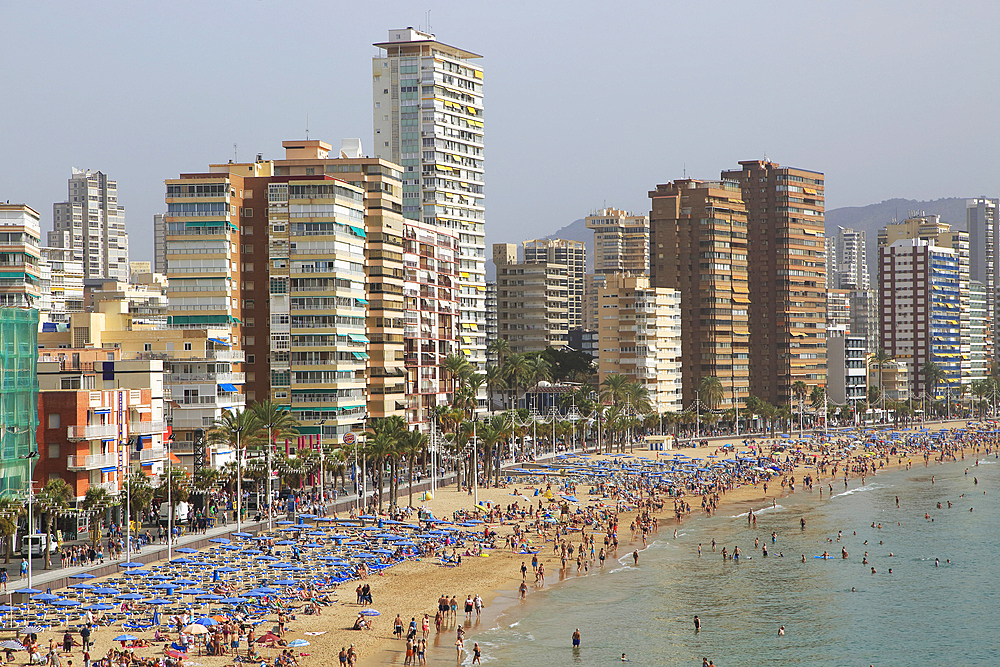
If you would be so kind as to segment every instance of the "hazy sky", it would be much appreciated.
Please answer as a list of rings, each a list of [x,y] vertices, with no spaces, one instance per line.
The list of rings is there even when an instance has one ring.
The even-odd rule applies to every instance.
[[[152,215],[163,210],[164,179],[230,159],[237,143],[239,158],[282,157],[281,140],[303,138],[308,114],[310,135],[338,146],[342,137],[361,137],[366,153],[372,150],[371,56],[390,28],[425,26],[425,9],[438,39],[482,54],[485,68],[487,243],[542,236],[604,204],[648,212],[647,192],[657,184],[683,176],[714,178],[739,160],[766,156],[779,163],[826,172],[828,207],[861,205],[893,197],[930,199],[947,196],[1000,195],[1000,40],[999,2],[592,2],[478,2],[199,1],[5,2],[0,4],[0,199],[27,203],[43,213],[43,232],[51,229],[52,203],[64,200],[71,167],[100,169],[117,179],[131,235],[132,259],[152,259]]]

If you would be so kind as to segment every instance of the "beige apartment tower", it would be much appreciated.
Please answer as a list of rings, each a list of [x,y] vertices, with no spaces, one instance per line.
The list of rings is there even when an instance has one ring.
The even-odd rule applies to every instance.
[[[621,374],[644,387],[654,410],[657,414],[682,411],[681,370],[681,295],[676,289],[651,287],[649,277],[616,273],[606,275],[607,281],[598,289],[597,296],[601,318],[599,329],[599,371],[600,381],[613,374]]]
[[[566,264],[543,262],[530,264],[517,262],[517,253],[515,244],[493,244],[493,257],[497,272],[497,322],[499,338],[508,341],[511,351],[517,353],[542,351],[549,347],[561,347],[568,343],[569,300],[568,271]]]
[[[683,325],[681,333],[683,407],[687,409],[694,404],[702,377],[717,377],[724,389],[723,398],[714,408],[729,409],[749,397],[749,288],[747,266],[747,229],[746,212],[738,185],[729,181],[704,181],[685,179],[657,186],[649,195],[652,200],[650,218],[651,286],[679,291]]]
[[[625,273],[644,275],[649,272],[649,256],[650,224],[649,217],[645,215],[634,215],[630,212],[613,208],[603,208],[585,217],[586,228],[594,230],[594,274]]]
[[[569,300],[569,329],[582,327],[585,298],[586,245],[578,241],[558,239],[525,240],[522,245],[524,262],[528,264],[544,262],[566,265],[567,269]]]

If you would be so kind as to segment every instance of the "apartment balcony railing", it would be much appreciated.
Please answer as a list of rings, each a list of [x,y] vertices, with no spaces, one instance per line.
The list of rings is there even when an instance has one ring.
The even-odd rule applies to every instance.
[[[80,456],[72,455],[67,457],[67,470],[89,470],[118,465],[118,454],[112,453],[111,454],[89,455]]]
[[[102,438],[109,439],[117,438],[118,434],[118,425],[114,424],[107,424],[105,425],[77,426],[69,426],[67,432],[67,438],[71,440],[85,440]]]
[[[143,449],[138,452],[138,460],[141,462],[155,461],[162,460],[167,458],[167,450],[164,448],[158,448],[154,449]]]
[[[138,422],[133,421],[129,426],[129,433],[136,435],[147,435],[164,433],[167,429],[166,421],[162,421]]]
[[[245,350],[212,350],[208,351],[207,358],[215,359],[219,361],[242,362],[245,360]]]

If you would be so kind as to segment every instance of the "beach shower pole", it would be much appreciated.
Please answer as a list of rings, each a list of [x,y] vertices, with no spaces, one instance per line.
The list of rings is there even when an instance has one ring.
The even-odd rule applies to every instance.
[[[237,532],[241,532],[242,508],[242,462],[241,439],[241,432],[242,428],[237,428],[237,501],[236,505],[237,515]]]
[[[165,467],[168,474],[167,480],[168,488],[168,540],[167,544],[168,548],[168,563],[172,558],[172,537],[173,521],[172,486],[169,474],[170,472],[170,446],[172,439],[172,435],[167,441],[167,454]]]
[[[476,430],[478,419],[478,414],[475,414],[473,421],[473,470],[474,496],[474,502],[477,507],[478,505],[478,454]]]

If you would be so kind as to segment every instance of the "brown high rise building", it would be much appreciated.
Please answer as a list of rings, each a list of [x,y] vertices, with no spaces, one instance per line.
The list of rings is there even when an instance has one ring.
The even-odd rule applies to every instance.
[[[802,169],[782,167],[772,161],[740,161],[742,169],[722,172],[722,179],[738,182],[747,213],[750,271],[753,278],[750,313],[751,394],[778,406],[791,402],[791,385],[802,380],[809,388],[826,385],[826,277],[824,211],[824,177],[822,173]]]
[[[727,409],[749,396],[748,348],[749,342],[748,318],[749,294],[747,267],[747,220],[738,185],[731,182],[708,182],[686,179],[659,186],[648,194],[652,200],[650,216],[650,266],[652,286],[679,290],[682,311],[681,358],[683,404],[686,409],[694,403],[702,377],[716,377],[723,386],[723,398],[713,407]]]

